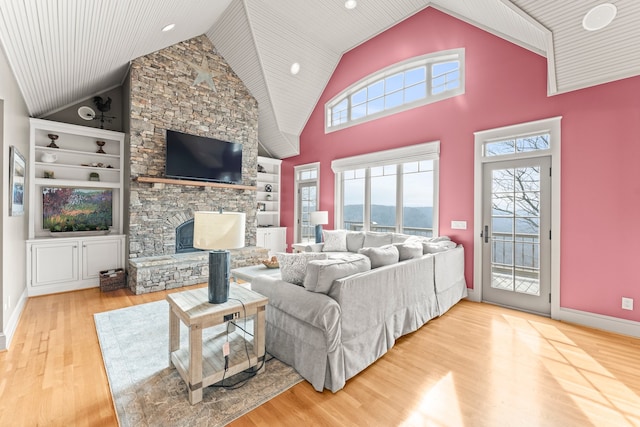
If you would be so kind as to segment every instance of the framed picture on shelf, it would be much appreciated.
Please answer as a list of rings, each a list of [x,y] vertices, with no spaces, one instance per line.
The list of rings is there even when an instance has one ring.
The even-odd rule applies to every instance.
[[[10,199],[9,208],[9,216],[20,216],[24,214],[25,185],[26,169],[26,164],[25,159],[15,146],[10,146],[10,162],[9,169],[10,187],[9,195]]]

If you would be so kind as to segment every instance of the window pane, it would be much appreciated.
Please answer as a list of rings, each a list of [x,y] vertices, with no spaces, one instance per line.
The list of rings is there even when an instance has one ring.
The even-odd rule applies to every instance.
[[[418,172],[419,170],[419,163],[417,162],[412,162],[408,163],[404,163],[403,166],[403,173],[408,174],[406,173]]]
[[[416,100],[426,98],[426,83],[422,83],[417,85],[406,88],[404,92],[405,96],[405,104]]]
[[[353,94],[351,99],[352,105],[356,105],[361,104],[367,101],[367,88],[365,88]]]
[[[427,236],[429,237],[433,236],[433,171],[417,172],[418,162],[403,164],[403,228],[402,232],[408,234]]]
[[[371,181],[371,218],[370,231],[394,231],[396,228],[396,175],[372,176]],[[385,169],[381,167],[379,169]]]
[[[359,169],[355,171],[355,178],[365,178],[366,172],[366,170],[364,169]]]
[[[395,92],[403,88],[403,73],[398,73],[385,79],[385,93],[388,94],[392,92]]]
[[[434,167],[433,164],[433,160],[427,160],[425,161],[420,161],[419,164],[419,170],[422,171],[433,171]]]
[[[343,228],[349,230],[362,230],[364,222],[364,198],[365,182],[364,177],[347,179],[347,174],[345,171],[343,182],[343,195],[344,199],[343,214],[344,221]],[[353,177],[359,174],[352,172],[351,170],[349,176]]]
[[[421,67],[409,70],[405,73],[405,86],[411,86],[426,80],[426,67]]]
[[[518,138],[516,141],[516,148],[518,152],[527,152],[532,151],[549,149],[549,145],[550,135],[545,133],[544,135],[540,135]]]
[[[391,94],[386,95],[385,100],[385,109],[388,109],[393,108],[399,106],[403,104],[403,93],[404,92],[400,91],[399,92],[395,92]]]
[[[385,81],[381,80],[373,84],[368,87],[368,100],[371,100],[377,98],[382,97],[384,93],[384,82]]]
[[[367,112],[366,104],[361,104],[363,105],[359,105],[352,107],[351,114],[351,119],[354,120],[361,118],[366,116]]]
[[[378,112],[383,111],[384,107],[384,98],[380,98],[373,101],[368,102],[367,105],[367,114],[369,115],[374,114]]]
[[[372,177],[377,176],[382,176],[384,173],[384,168],[381,166],[377,167],[374,167],[370,168],[370,173]]]
[[[506,141],[490,142],[485,144],[485,156],[496,156],[500,155],[511,154],[515,152],[515,140],[508,140]]]

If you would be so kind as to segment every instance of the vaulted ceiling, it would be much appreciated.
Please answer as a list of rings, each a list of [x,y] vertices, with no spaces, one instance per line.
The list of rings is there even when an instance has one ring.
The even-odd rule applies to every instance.
[[[1,0],[0,5],[0,40],[32,116],[43,116],[91,96],[122,84],[132,59],[205,33],[259,102],[259,137],[263,152],[279,158],[294,156],[299,153],[299,136],[342,54],[426,7],[433,7],[546,57],[548,64],[548,91],[550,96],[640,74],[640,3],[636,0],[610,0],[617,8],[617,15],[611,25],[599,31],[584,31],[581,21],[588,10],[603,1],[510,0],[360,0],[354,10],[345,9],[343,0],[304,1],[272,0],[108,0]],[[300,73],[292,75],[289,69],[295,61],[301,65]],[[161,28],[170,23],[176,23],[174,31],[162,32]]]

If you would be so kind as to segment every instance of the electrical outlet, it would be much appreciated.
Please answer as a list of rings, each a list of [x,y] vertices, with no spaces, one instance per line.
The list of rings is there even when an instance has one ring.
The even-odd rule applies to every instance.
[[[223,320],[225,321],[229,321],[238,319],[240,314],[240,312],[234,312],[236,313],[229,314],[224,316]]]
[[[629,310],[633,310],[633,299],[631,298],[622,297],[622,309]]]

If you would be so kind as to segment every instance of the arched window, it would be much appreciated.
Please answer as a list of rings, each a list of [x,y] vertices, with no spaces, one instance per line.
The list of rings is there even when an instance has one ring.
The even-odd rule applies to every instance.
[[[379,71],[354,84],[328,102],[325,107],[325,129],[326,133],[423,105],[456,96],[464,93],[464,49],[455,49],[412,58]]]

